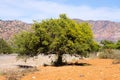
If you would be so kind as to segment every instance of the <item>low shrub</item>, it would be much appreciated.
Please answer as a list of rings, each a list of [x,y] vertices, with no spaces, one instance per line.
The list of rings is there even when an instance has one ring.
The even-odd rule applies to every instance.
[[[106,49],[102,50],[98,56],[99,58],[108,59],[120,59],[120,50],[109,49]]]
[[[95,53],[90,53],[88,56],[88,58],[92,59],[97,58],[97,54],[100,52],[95,52],[97,53],[93,52]]]
[[[120,59],[116,59],[111,63],[114,64],[120,64]]]

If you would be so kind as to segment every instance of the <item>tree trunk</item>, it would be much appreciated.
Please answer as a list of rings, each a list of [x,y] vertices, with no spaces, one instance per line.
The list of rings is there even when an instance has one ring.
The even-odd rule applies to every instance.
[[[61,54],[56,55],[59,57],[57,59],[54,63],[54,65],[57,66],[62,66],[63,65],[62,58],[63,55]]]

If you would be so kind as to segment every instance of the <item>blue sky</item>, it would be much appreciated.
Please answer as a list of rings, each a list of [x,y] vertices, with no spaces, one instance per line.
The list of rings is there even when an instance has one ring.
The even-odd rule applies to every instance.
[[[54,18],[58,17],[58,15],[62,13],[66,13],[70,18],[77,18],[85,20],[108,20],[120,22],[120,0],[1,0],[0,3],[0,19],[7,20],[19,20],[31,23],[34,20],[40,20],[48,18]]]

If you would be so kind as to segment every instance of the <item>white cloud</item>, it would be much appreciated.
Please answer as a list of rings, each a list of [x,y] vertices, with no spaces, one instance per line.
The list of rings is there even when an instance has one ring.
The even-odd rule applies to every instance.
[[[49,18],[53,17],[53,18],[58,16],[58,15],[62,13],[66,13],[70,18],[77,18],[87,20],[105,20],[120,21],[120,9],[118,8],[111,8],[105,7],[93,8],[89,6],[83,6],[85,5],[78,6],[74,6],[62,4],[57,3],[48,1],[30,0],[17,0],[13,2],[13,0],[11,3],[11,0],[4,0],[6,1],[2,4],[0,4],[0,11],[3,11],[0,13],[1,17],[7,17],[9,20],[9,17],[13,17],[13,18],[17,19],[21,18],[21,21],[23,18],[23,21],[30,22],[33,20],[34,20]]]

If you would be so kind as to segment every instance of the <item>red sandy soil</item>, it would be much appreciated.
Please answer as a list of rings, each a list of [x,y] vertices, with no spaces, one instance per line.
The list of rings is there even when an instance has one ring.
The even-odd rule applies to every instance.
[[[109,59],[87,59],[85,60],[80,60],[77,62],[82,63],[92,64],[88,66],[78,66],[72,65],[74,66],[68,66],[54,67],[50,66],[42,67],[37,68],[40,70],[38,71],[33,73],[29,73],[20,80],[120,80],[120,64],[112,64],[113,60]],[[1,78],[0,80],[2,80]]]
[[[2,76],[0,76],[0,80],[4,80],[6,79]]]

